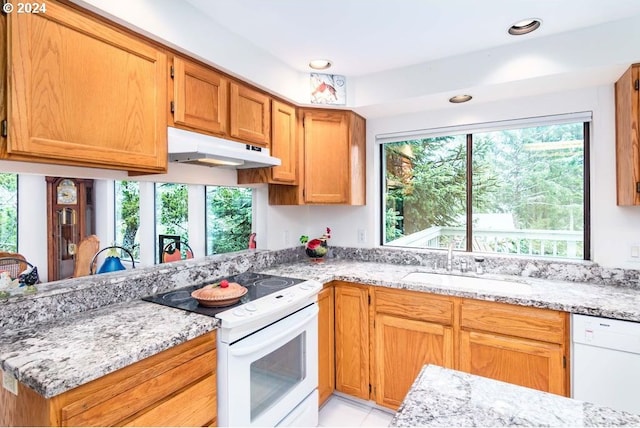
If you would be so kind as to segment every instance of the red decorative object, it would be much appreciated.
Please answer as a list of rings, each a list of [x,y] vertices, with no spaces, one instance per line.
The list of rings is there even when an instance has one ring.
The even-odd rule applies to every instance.
[[[328,246],[327,242],[331,235],[331,230],[328,226],[325,233],[319,238],[309,240],[308,236],[304,235],[300,237],[300,242],[305,245],[305,253],[315,262],[322,262],[324,258],[328,252]]]

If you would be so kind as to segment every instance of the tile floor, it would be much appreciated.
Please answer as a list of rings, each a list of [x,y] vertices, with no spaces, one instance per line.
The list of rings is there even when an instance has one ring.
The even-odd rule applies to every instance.
[[[363,402],[356,401],[336,395],[332,395],[319,411],[319,427],[387,427],[394,415],[391,411],[385,411]]]

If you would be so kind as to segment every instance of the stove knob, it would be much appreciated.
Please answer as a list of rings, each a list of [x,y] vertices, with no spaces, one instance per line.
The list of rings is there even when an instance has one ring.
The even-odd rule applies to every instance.
[[[245,306],[246,311],[253,312],[257,310],[257,306],[253,303],[247,303]]]
[[[247,314],[246,313],[242,308],[237,308],[239,309],[235,309],[232,314],[235,316],[239,317],[243,317]]]

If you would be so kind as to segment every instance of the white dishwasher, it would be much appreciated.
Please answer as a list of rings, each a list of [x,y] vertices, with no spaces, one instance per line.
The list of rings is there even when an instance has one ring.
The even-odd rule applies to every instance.
[[[640,385],[640,323],[572,314],[572,394],[573,398],[617,409],[640,414],[640,399],[638,392]]]

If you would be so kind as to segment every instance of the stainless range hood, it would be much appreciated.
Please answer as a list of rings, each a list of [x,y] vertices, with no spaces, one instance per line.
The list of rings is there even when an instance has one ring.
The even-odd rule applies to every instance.
[[[281,160],[270,155],[268,149],[189,131],[176,128],[168,127],[168,149],[169,161],[174,162],[185,163],[215,167],[223,167],[239,169],[277,166],[281,165]]]

